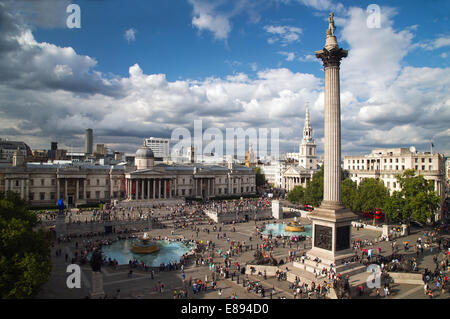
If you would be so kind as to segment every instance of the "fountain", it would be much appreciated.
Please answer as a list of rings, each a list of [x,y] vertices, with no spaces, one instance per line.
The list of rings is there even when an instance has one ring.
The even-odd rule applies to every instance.
[[[136,254],[149,254],[157,252],[160,250],[158,244],[152,241],[151,240],[147,232],[144,232],[143,236],[139,237],[140,241],[141,242],[134,242],[132,246],[131,251]]]
[[[286,223],[288,224],[280,223],[272,223],[266,224],[262,232],[263,235],[276,236],[276,237],[281,236],[287,236],[292,238],[296,237],[301,238],[312,237],[311,230],[311,225],[303,225],[298,222],[294,220],[294,221]]]
[[[287,223],[285,227],[285,231],[292,232],[303,232],[305,231],[305,227],[298,222],[297,221],[294,221]]]

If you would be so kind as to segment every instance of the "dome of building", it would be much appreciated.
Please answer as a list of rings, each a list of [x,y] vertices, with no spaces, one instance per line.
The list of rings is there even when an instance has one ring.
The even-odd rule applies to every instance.
[[[148,158],[154,158],[154,154],[150,147],[145,146],[141,146],[137,151],[135,155],[135,158],[147,159]]]

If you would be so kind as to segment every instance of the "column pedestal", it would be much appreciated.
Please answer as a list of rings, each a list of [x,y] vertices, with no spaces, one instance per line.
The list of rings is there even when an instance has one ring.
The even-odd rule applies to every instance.
[[[92,272],[91,281],[91,289],[89,295],[91,299],[99,299],[104,297],[105,293],[103,287],[103,276],[101,272]]]

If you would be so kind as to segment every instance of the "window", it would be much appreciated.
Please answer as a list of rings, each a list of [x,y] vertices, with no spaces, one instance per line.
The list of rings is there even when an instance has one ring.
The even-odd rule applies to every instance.
[[[432,169],[432,165],[429,166],[429,171],[433,170]]]
[[[418,170],[418,165],[415,165],[415,170]]]
[[[30,185],[33,186],[34,186],[34,180],[32,179],[30,179]]]
[[[100,198],[100,191],[96,191],[95,194],[95,198],[98,199]]]
[[[98,179],[96,180],[97,186],[100,185],[100,180]]]
[[[54,186],[56,183],[55,179],[52,179],[51,181],[51,185]]]
[[[90,199],[90,191],[87,191],[86,194],[86,199]]]
[[[42,192],[40,194],[40,199],[41,201],[45,200],[45,194],[46,193]]]
[[[15,183],[17,188],[19,185],[19,180],[14,181],[17,183]]]
[[[51,200],[55,200],[56,196],[54,192],[51,192],[50,194],[50,198]]]
[[[425,158],[420,159],[422,160],[422,164],[423,163],[425,162]]]
[[[41,179],[41,186],[44,186],[45,182],[45,180],[43,179]]]
[[[415,158],[415,163],[418,163],[418,158]]]
[[[429,163],[432,163],[432,158],[429,158]]]
[[[185,196],[185,189],[180,190],[182,191],[182,196]]]
[[[30,193],[29,194],[29,200],[32,201],[34,200],[34,193],[32,192]]]
[[[422,170],[425,170],[425,165],[422,165]]]

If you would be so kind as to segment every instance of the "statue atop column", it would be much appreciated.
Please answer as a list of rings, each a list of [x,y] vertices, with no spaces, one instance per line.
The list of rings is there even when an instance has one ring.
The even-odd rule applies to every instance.
[[[329,36],[334,36],[334,31],[336,28],[334,24],[334,14],[335,13],[331,12],[328,19],[329,21],[329,27],[326,32],[326,35]]]
[[[90,263],[93,272],[99,272],[101,271],[102,261],[102,254],[100,249],[98,248],[94,250],[94,251],[91,258]]]

